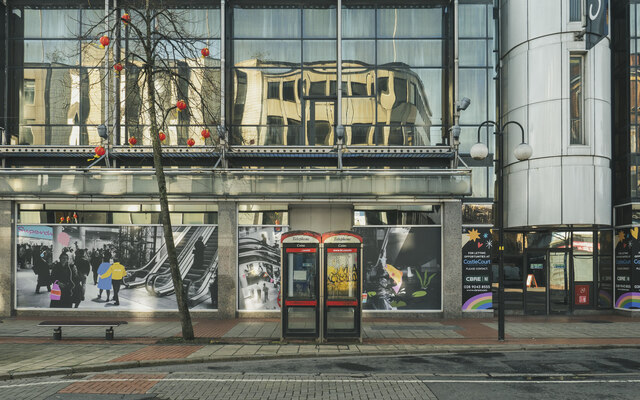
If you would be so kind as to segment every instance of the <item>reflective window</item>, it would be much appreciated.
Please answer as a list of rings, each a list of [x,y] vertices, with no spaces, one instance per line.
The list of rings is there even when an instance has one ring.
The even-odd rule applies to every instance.
[[[575,144],[580,145],[586,144],[585,140],[583,118],[583,110],[584,106],[583,101],[583,74],[584,70],[583,63],[584,57],[581,55],[571,55],[570,58],[570,138],[570,144],[575,145]]]
[[[343,122],[346,145],[430,145],[432,133],[439,138],[442,124],[442,71],[444,67],[444,8],[440,6],[416,6],[412,8],[401,8],[345,3],[343,7],[342,82],[337,83],[337,40],[336,10],[334,5],[320,6],[312,5],[296,6],[291,4],[261,8],[257,6],[236,6],[232,8],[234,28],[232,40],[235,70],[246,74],[246,84],[234,86],[233,113],[233,144],[285,145],[332,145],[334,141],[335,110],[338,84],[342,89]],[[275,98],[273,86],[266,85],[264,68],[274,69],[269,82],[281,81],[282,95]],[[279,121],[287,122],[276,133],[274,123]],[[266,89],[267,95],[258,95]]]
[[[117,122],[115,144],[126,144],[129,137],[136,137],[141,145],[150,145],[150,123],[145,104],[143,65],[139,55],[144,54],[142,43],[133,30],[123,27],[120,33],[122,40],[116,41],[111,33],[111,44],[106,48],[101,48],[98,39],[104,32],[104,9],[99,6],[95,8],[71,8],[79,2],[67,2],[59,8],[21,6],[19,2],[13,2],[8,51],[10,84],[9,93],[19,106],[9,108],[7,130],[12,144],[31,145],[96,145],[102,142],[97,133],[97,126],[105,122],[105,115],[114,116]],[[220,12],[218,8],[195,9],[169,9],[158,20],[158,29],[166,39],[158,41],[155,49],[156,65],[172,73],[159,74],[155,82],[159,95],[159,102],[166,110],[174,105],[178,97],[188,100],[189,111],[180,115],[172,114],[167,117],[166,145],[184,144],[189,136],[199,137],[203,125],[219,121],[220,107]],[[112,67],[117,58],[124,68],[118,73]],[[209,49],[209,57],[200,57],[203,48]],[[121,91],[114,91],[115,80],[119,80]],[[105,72],[106,55],[108,57],[109,80]],[[106,97],[107,81],[110,87],[108,102]],[[87,2],[80,2],[86,7],[92,7]]]

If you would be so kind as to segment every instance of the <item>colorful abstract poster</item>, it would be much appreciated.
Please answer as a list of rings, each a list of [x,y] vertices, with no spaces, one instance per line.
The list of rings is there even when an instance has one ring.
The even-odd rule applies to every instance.
[[[239,226],[238,240],[238,310],[245,311],[279,311],[278,296],[280,292],[281,262],[281,253],[280,240],[282,233],[287,232],[289,228],[285,226],[260,225],[256,226]]]
[[[380,227],[358,226],[352,230],[363,237],[363,292],[367,294],[367,301],[363,305],[363,310],[389,311],[394,310],[415,310],[432,311],[441,310],[441,231],[439,227]]]
[[[468,312],[473,312],[484,311],[492,309],[492,302],[491,281],[490,277],[491,269],[491,259],[492,237],[490,228],[463,228],[462,237],[462,310]]]
[[[136,311],[177,310],[162,226],[126,226],[108,225],[104,226],[68,224],[64,225],[17,225],[17,239],[16,304],[18,309],[71,308],[97,310]],[[217,242],[218,228],[213,225],[186,225],[173,227],[175,245],[177,250],[179,266],[187,293],[190,308],[198,310],[217,309],[217,273],[218,265]],[[121,280],[112,266],[116,261],[126,270],[126,274]]]
[[[628,229],[621,229],[616,232],[615,259],[615,308],[630,309],[640,308],[640,244],[638,240],[638,227]]]

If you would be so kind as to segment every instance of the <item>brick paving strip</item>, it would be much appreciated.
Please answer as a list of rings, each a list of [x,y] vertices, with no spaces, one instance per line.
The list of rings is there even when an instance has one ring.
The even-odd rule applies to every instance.
[[[156,374],[101,374],[85,381],[74,382],[65,388],[59,391],[59,393],[92,394],[145,394],[166,376],[166,372]]]

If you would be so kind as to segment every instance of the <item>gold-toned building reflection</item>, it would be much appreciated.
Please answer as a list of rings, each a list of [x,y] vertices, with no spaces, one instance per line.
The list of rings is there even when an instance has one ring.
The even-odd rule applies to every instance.
[[[293,67],[289,64],[261,62],[258,58],[237,63],[233,78],[233,105],[232,109],[233,143],[245,145],[333,145],[337,118],[336,62],[321,62],[305,65],[303,69]],[[417,74],[402,65],[385,67],[380,67],[376,70],[361,63],[343,63],[342,84],[342,124],[346,127],[345,140],[346,145],[417,145],[430,145],[429,133],[432,115],[422,82]]]

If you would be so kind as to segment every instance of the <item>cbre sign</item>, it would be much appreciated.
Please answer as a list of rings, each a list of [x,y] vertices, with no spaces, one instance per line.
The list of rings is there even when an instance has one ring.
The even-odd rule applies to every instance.
[[[602,40],[602,39],[608,35],[609,5],[609,0],[586,0],[586,49],[589,50]]]

